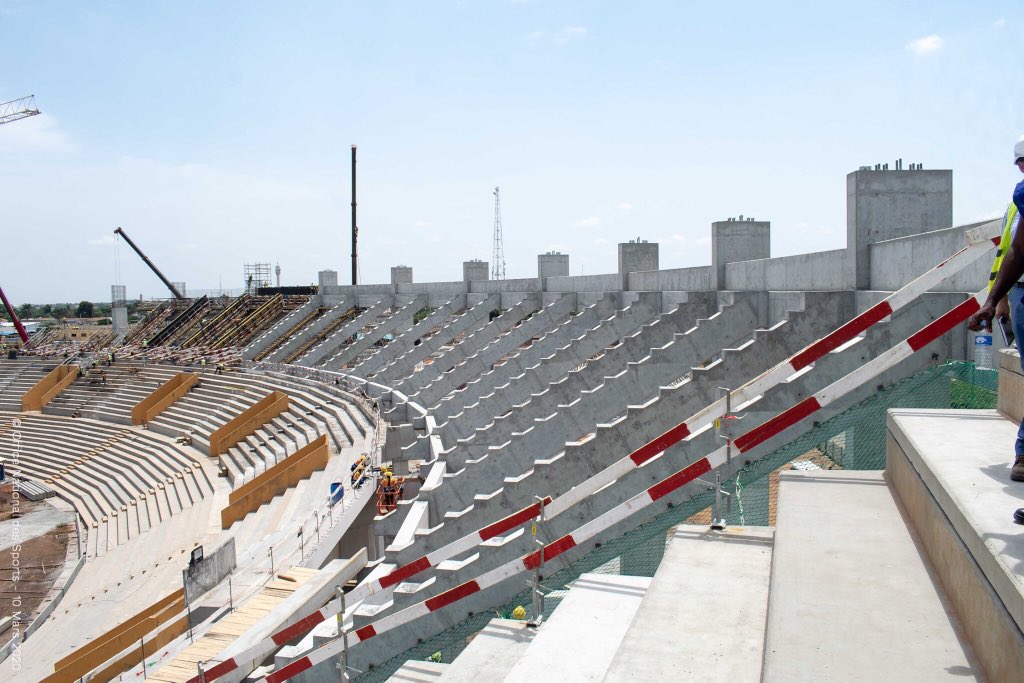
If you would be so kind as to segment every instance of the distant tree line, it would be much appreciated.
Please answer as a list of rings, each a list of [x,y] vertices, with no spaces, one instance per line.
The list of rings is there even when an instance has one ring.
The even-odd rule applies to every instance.
[[[111,305],[107,303],[95,304],[89,301],[84,300],[78,303],[35,304],[25,303],[16,308],[17,315],[22,319],[43,318],[107,318],[111,317]],[[127,307],[130,315],[139,303],[135,301],[127,301]],[[9,320],[5,309],[0,304],[0,319]]]

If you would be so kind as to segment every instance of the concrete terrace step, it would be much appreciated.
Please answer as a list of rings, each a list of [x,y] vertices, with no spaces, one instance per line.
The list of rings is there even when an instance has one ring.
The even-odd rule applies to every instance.
[[[457,310],[465,306],[465,296],[460,296],[436,308],[435,311],[419,322],[398,333],[392,341],[354,366],[352,370],[362,377],[366,377],[415,346],[415,342],[420,340],[422,336],[454,315]]]
[[[548,620],[542,624],[526,651],[503,679],[506,683],[532,683],[536,681],[601,681],[608,668],[651,582],[651,578],[588,573],[580,576]]]
[[[527,650],[537,633],[536,629],[527,625],[524,621],[497,618],[492,620],[481,630],[443,673],[442,679],[443,683],[475,683],[482,680],[499,680],[508,671],[512,669]]]
[[[622,642],[604,678],[607,682],[668,680],[743,681],[760,681],[774,530],[766,527],[731,527],[722,532],[712,531],[708,527],[681,525],[672,531],[664,557]]]
[[[765,647],[764,680],[793,681],[961,680],[979,677],[969,648],[960,640],[944,604],[945,597],[938,588],[880,472],[853,471],[793,472],[781,474],[778,512]]]
[[[1021,571],[1024,543],[1020,526],[1013,523],[1012,514],[1024,501],[1024,483],[1009,481],[1010,458],[1018,424],[991,410],[890,410],[887,421],[886,474],[922,544],[988,680],[1018,680],[1024,668],[1024,576]],[[1000,409],[1018,413],[1012,397],[1020,396],[1021,382],[1018,359],[1013,353],[1013,372],[1000,371]]]

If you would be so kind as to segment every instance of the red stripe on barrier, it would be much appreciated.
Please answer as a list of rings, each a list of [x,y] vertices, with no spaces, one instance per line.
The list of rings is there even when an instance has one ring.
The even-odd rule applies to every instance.
[[[325,618],[321,612],[317,611],[272,635],[271,638],[276,645],[280,646],[299,635],[306,633],[317,625],[323,622]]]
[[[576,543],[571,534],[562,537],[544,547],[544,562],[552,559],[574,547]],[[540,557],[541,551],[539,550],[525,557],[523,561],[524,565],[527,570],[531,570],[540,565]]]
[[[382,589],[401,582],[407,578],[427,569],[432,566],[426,556],[424,556],[416,560],[394,570],[380,579],[379,582]]]
[[[835,330],[823,338],[812,344],[792,358],[791,363],[794,370],[800,370],[855,337],[892,313],[891,305],[886,301],[882,301]]]
[[[425,604],[429,611],[433,612],[456,601],[481,590],[480,586],[475,580],[471,580],[425,601]]]
[[[711,470],[710,464],[707,458],[702,458],[651,487],[646,490],[652,501],[655,501],[679,488]]]
[[[212,681],[221,676],[235,669],[238,665],[234,659],[228,659],[204,671],[204,677],[206,681]],[[194,676],[185,683],[200,683],[200,676]]]
[[[479,532],[480,539],[485,541],[502,534],[523,524],[527,521],[536,517],[540,514],[540,503],[538,502],[520,510],[505,518],[483,528]],[[545,498],[544,505],[550,504],[551,500],[550,496]]]
[[[976,299],[972,297],[932,322],[907,339],[907,343],[915,352],[968,318],[972,314],[980,309],[980,305]]]
[[[811,396],[771,419],[736,439],[734,443],[739,451],[743,452],[759,444],[817,411],[821,406],[815,397]]]
[[[661,452],[685,438],[690,434],[688,425],[684,422],[669,430],[641,447],[628,456],[638,467]]]
[[[265,678],[266,683],[279,683],[288,679],[312,667],[312,663],[308,656],[290,663],[281,669],[272,673]]]
[[[362,642],[376,636],[378,634],[372,624],[360,628],[355,631],[355,634],[359,640],[359,642]]]

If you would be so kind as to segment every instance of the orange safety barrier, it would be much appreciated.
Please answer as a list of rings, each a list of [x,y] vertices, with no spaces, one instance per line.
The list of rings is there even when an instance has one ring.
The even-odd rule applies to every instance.
[[[78,377],[80,369],[77,365],[59,365],[22,396],[22,411],[39,411],[58,395]]]
[[[212,433],[210,439],[210,456],[216,456],[220,455],[278,415],[288,410],[289,400],[288,395],[278,391],[274,391]]]
[[[141,425],[147,423],[191,390],[199,381],[198,373],[181,372],[176,375],[160,386],[131,409],[132,425]]]
[[[326,467],[329,455],[329,448],[326,433],[248,482],[229,493],[229,505],[221,511],[222,529],[227,529],[248,514],[309,476],[316,470],[321,470]]]

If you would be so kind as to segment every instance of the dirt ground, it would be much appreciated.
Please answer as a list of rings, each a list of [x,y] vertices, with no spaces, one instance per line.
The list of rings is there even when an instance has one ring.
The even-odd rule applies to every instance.
[[[0,551],[0,617],[12,616],[17,610],[21,612],[22,628],[27,627],[31,615],[41,603],[63,568],[68,543],[74,536],[74,525],[67,524],[50,531],[44,535]],[[12,489],[10,483],[0,485],[0,520],[10,519],[12,515]],[[44,505],[19,497],[19,518],[27,517],[37,506]]]
[[[0,484],[0,522],[12,518],[13,485],[9,482]],[[22,495],[19,498],[19,511],[21,516],[25,516],[41,504],[29,500]]]

